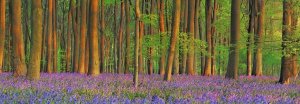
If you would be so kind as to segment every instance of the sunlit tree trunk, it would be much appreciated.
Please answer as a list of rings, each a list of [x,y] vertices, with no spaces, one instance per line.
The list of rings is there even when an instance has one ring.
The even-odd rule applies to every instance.
[[[188,15],[188,29],[189,39],[190,41],[188,47],[188,51],[187,66],[187,70],[189,75],[195,75],[194,62],[194,37],[195,33],[194,30],[195,14],[195,0],[189,0]]]
[[[21,26],[21,0],[12,0],[12,8],[9,9],[12,9],[12,25],[11,30],[13,38],[13,63],[15,71],[14,72],[14,76],[25,76],[27,72],[27,70],[25,60],[24,44],[22,31]]]
[[[264,26],[264,0],[257,0],[256,4],[258,8],[258,14],[257,27],[255,35],[255,42],[256,48],[254,50],[254,59],[253,63],[254,61],[253,67],[254,73],[252,73],[256,76],[262,76],[262,65],[263,67],[262,60],[262,44],[263,46],[262,42]]]
[[[81,0],[81,22],[80,27],[81,25],[80,29],[81,28],[80,34],[81,32],[80,37],[80,42],[79,57],[79,68],[78,66],[79,70],[78,68],[80,74],[85,74],[85,55],[86,53],[85,54],[86,47],[85,49],[86,44],[86,40],[87,26],[87,21],[86,23],[87,19],[87,15],[86,11],[87,13],[86,7],[87,9],[87,0]]]
[[[42,4],[42,0],[32,0],[32,7],[31,11],[32,15],[32,19],[35,21],[32,21],[32,33],[31,50],[28,70],[27,75],[28,79],[32,80],[36,80],[40,79],[40,64],[41,60],[42,46],[42,24],[43,20],[42,19],[43,13]]]
[[[226,76],[224,77],[228,78],[233,79],[238,79],[238,74],[239,56],[239,46],[238,42],[240,39],[240,0],[232,0],[231,9],[231,27],[230,44],[232,45],[229,50],[229,57],[227,69]]]
[[[212,49],[212,23],[211,25],[212,21],[211,22],[212,18],[212,2],[214,1],[210,0],[206,0],[206,36],[207,46],[206,50],[208,54],[208,55],[205,56],[205,62],[204,75],[206,76],[210,76],[212,71],[211,72],[212,66],[211,68],[212,64],[212,55],[211,57]]]
[[[136,87],[138,87],[138,82],[139,66],[139,55],[140,45],[139,47],[140,43],[139,41],[140,39],[140,34],[139,36],[140,32],[139,30],[140,22],[140,18],[141,14],[140,9],[140,2],[141,1],[137,0],[135,2],[135,15],[136,13],[135,22],[135,36],[136,34],[135,39],[136,37],[135,42],[135,50],[134,54],[135,62],[134,75],[133,80],[135,88]]]
[[[216,46],[217,30],[215,25],[217,17],[218,3],[218,1],[216,0],[214,0],[213,12],[212,15],[213,13],[212,17],[212,21],[211,21],[213,25],[212,24],[211,34],[212,34],[211,39],[212,43],[211,41],[211,75],[215,75],[216,65],[216,52],[215,48]]]
[[[100,73],[99,58],[98,37],[98,14],[98,4],[99,0],[91,0],[90,4],[89,15],[89,25],[88,32],[90,49],[89,58],[89,66],[88,75],[94,76],[98,76]]]
[[[53,36],[52,34],[53,38],[53,71],[55,74],[58,70],[57,69],[57,62],[58,62],[57,60],[58,56],[57,41],[57,21],[56,17],[57,15],[56,11],[57,13],[56,7],[57,9],[56,5],[57,1],[55,0],[53,0],[53,6],[52,4],[53,8],[53,16],[52,14],[53,18],[53,22],[52,20],[53,24],[52,23],[53,27]]]
[[[252,61],[253,63],[252,57],[253,43],[254,39],[253,41],[254,35],[254,30],[255,14],[255,7],[254,0],[247,1],[249,2],[249,9],[250,13],[249,16],[248,31],[247,47],[247,75],[250,76],[252,75]]]
[[[52,73],[53,71],[53,39],[52,41],[53,35],[53,26],[52,22],[53,23],[52,21],[53,17],[52,19],[53,15],[53,0],[49,0],[48,3],[48,14],[49,12],[48,17],[48,34],[47,49],[47,71],[48,73]]]
[[[181,0],[176,0],[174,3],[174,5],[173,20],[172,25],[171,40],[170,42],[168,58],[167,63],[166,70],[167,70],[165,75],[164,80],[169,81],[171,80],[172,70],[172,66],[175,54],[177,38],[178,33],[179,35],[180,19],[180,14],[181,4]]]
[[[164,42],[165,28],[165,1],[163,0],[159,0],[159,6],[158,4],[159,14],[159,29],[161,36],[161,42]],[[166,54],[166,50],[163,46],[161,49],[161,54],[159,64],[159,73],[160,75],[164,75],[165,74],[165,70]]]
[[[1,0],[0,3],[0,72],[1,74],[4,66],[3,65],[4,61],[3,63],[4,54],[5,46],[4,48],[5,42],[6,29],[5,25],[6,27],[6,21],[5,23],[6,19],[6,0]]]

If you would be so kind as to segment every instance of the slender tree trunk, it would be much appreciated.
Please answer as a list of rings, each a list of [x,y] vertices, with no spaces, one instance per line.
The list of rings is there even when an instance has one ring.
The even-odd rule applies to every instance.
[[[89,39],[90,51],[89,56],[90,54],[89,61],[89,66],[88,75],[94,76],[98,76],[100,73],[99,60],[98,37],[98,19],[98,4],[99,0],[93,0],[90,2],[89,17],[89,29],[88,27],[89,35]]]
[[[191,75],[195,75],[194,62],[194,39],[195,35],[194,37],[195,34],[194,29],[195,13],[195,0],[189,0],[189,5],[188,12],[189,10],[188,19],[188,24],[189,22],[188,26],[189,40],[190,40],[188,48],[189,49],[187,61],[187,66],[188,74]]]
[[[247,51],[247,75],[249,76],[253,75],[251,74],[252,70],[252,53],[254,34],[254,25],[255,19],[254,21],[255,17],[255,7],[254,0],[247,1],[249,2],[249,10],[250,12],[249,17],[248,30]]]
[[[120,22],[119,29],[117,47],[118,45],[117,49],[118,53],[117,56],[118,54],[118,60],[117,73],[120,74],[121,74],[122,69],[123,71],[122,64],[122,56],[123,46],[122,48],[123,44],[123,32],[124,18],[123,19],[125,10],[124,4],[124,0],[121,0],[121,9]]]
[[[126,48],[125,63],[125,74],[129,74],[130,72],[129,73],[130,61],[130,7],[129,2],[130,2],[129,0],[125,0],[125,18],[126,18],[125,22],[126,34],[125,32],[126,36]]]
[[[150,75],[154,72],[153,67],[154,67],[153,64],[153,49],[152,45],[149,49],[149,53],[148,64],[148,74],[150,74]],[[155,8],[154,10],[155,5],[154,7],[155,3],[155,0],[151,0],[150,14],[154,14]],[[152,25],[150,25],[149,30],[149,34],[152,35],[154,34],[154,26]],[[151,41],[152,43],[152,40]]]
[[[57,21],[56,17],[57,15],[56,10],[57,6],[56,5],[57,1],[55,0],[53,0],[53,6],[52,4],[53,8],[53,16],[52,14],[53,18],[53,22],[52,20],[53,24],[52,23],[53,27],[53,71],[55,74],[58,70],[57,69],[57,64],[58,60],[57,62],[58,55],[57,57],[58,52],[57,47]]]
[[[32,21],[32,33],[31,50],[29,63],[29,67],[27,75],[28,79],[32,80],[36,80],[40,79],[40,64],[41,60],[42,46],[42,25],[43,21],[42,19],[43,13],[42,4],[42,0],[32,0],[32,7],[31,11],[32,15],[32,19],[35,21]]]
[[[71,58],[72,42],[72,35],[71,37],[72,29],[72,23],[71,25],[72,17],[72,5],[73,1],[72,3],[73,0],[70,0],[69,6],[68,21],[68,27],[67,40],[66,55],[66,72],[70,72],[71,70],[71,64],[72,66],[71,62]]]
[[[85,49],[86,43],[86,42],[87,24],[86,26],[87,22],[87,17],[86,19],[87,15],[86,11],[87,5],[87,0],[81,0],[81,25],[80,29],[81,27],[80,42],[79,57],[79,73],[81,74],[85,74],[85,55],[86,53],[85,54],[86,47]]]
[[[177,38],[178,33],[179,35],[180,19],[180,14],[181,4],[181,0],[176,0],[174,3],[174,7],[173,18],[172,27],[171,40],[170,44],[167,64],[166,68],[167,70],[165,75],[164,80],[169,81],[171,80],[172,70],[173,58],[174,60],[176,46]]]
[[[53,14],[53,0],[49,0],[48,3],[48,13],[49,11],[48,20],[48,35],[47,50],[47,71],[48,73],[52,73],[53,71],[53,55],[52,57],[53,53],[53,39],[52,41],[53,33],[53,27],[52,22],[53,24],[52,20]]]
[[[264,26],[264,0],[257,0],[258,14],[259,12],[258,16],[257,25],[255,40],[256,47],[254,51],[254,57],[255,57],[253,62],[254,62],[253,70],[255,70],[255,73],[252,73],[256,76],[262,76],[262,64],[263,66],[262,61],[262,42]]]
[[[14,76],[25,76],[27,72],[27,70],[25,60],[24,44],[22,31],[21,24],[21,3],[22,5],[21,0],[14,0],[10,1],[12,2],[12,28],[13,44],[13,63],[15,71],[14,72]]]
[[[217,36],[216,26],[214,25],[217,18],[217,17],[218,1],[216,0],[214,0],[213,14],[212,19],[212,25],[213,23],[212,27],[211,32],[212,30],[211,35],[212,33],[211,39],[212,43],[211,41],[211,75],[215,75],[216,65],[216,51],[215,53],[216,49],[215,51],[216,37],[217,37],[216,34]]]
[[[205,56],[205,62],[204,75],[206,76],[210,76],[212,71],[211,68],[212,70],[212,53],[211,55],[212,51],[212,23],[211,25],[212,21],[211,22],[212,18],[212,2],[214,1],[210,0],[206,0],[206,35],[207,47],[206,52],[207,50],[208,55]]]
[[[135,26],[135,35],[136,33],[135,39],[136,37],[135,42],[135,54],[134,52],[135,58],[135,64],[134,75],[133,80],[135,88],[136,87],[138,87],[138,82],[139,66],[139,55],[140,45],[139,47],[140,43],[139,41],[140,39],[140,30],[139,32],[140,28],[139,30],[140,22],[140,18],[141,14],[140,9],[140,2],[141,1],[137,0],[135,2],[135,10],[136,18],[135,23],[136,21]]]
[[[0,3],[0,72],[1,74],[4,67],[3,65],[4,65],[3,59],[4,57],[5,46],[4,48],[5,43],[6,27],[6,0],[1,0]]]
[[[165,17],[164,13],[165,9],[164,0],[159,0],[159,26],[161,37],[161,41],[163,43],[160,44],[163,44],[164,41],[165,43],[165,34],[166,36],[165,29]],[[159,68],[159,74],[163,76],[165,73],[165,69],[166,53],[165,55],[166,51],[166,49],[167,48],[163,47],[161,49],[161,54]]]
[[[240,39],[240,0],[232,0],[231,11],[231,29],[230,44],[232,45],[229,50],[229,57],[227,69],[226,76],[224,77],[228,78],[233,79],[238,79],[238,74],[239,56],[239,46],[238,42]]]
[[[75,2],[77,3],[72,3],[72,7],[74,7],[73,11],[72,9],[74,15],[73,16],[73,22],[74,38],[74,49],[73,60],[74,58],[73,63],[73,72],[76,72],[77,74],[79,67],[78,69],[79,65],[79,57],[80,41],[80,37],[78,25],[79,25],[79,18],[80,12],[78,11],[80,11],[78,5],[77,7],[75,6],[80,4],[78,3],[80,2]],[[76,15],[75,13],[76,11]]]
[[[100,9],[101,14],[101,18],[100,23],[101,29],[100,44],[100,50],[101,48],[100,53],[100,73],[103,73],[105,69],[105,58],[106,60],[105,55],[105,50],[104,52],[105,48],[105,32],[104,34],[105,26],[105,17],[104,19],[105,15],[105,8],[104,1],[106,0],[101,0],[101,11]]]

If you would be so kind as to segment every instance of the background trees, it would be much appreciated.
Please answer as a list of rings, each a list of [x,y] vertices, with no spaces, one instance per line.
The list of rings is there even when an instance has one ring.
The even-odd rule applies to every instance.
[[[4,72],[15,72],[15,76],[22,76],[26,75],[26,67],[30,68],[27,74],[34,73],[37,77],[39,72],[55,73],[66,72],[70,72],[93,75],[97,75],[101,73],[124,73],[128,74],[138,72],[141,74],[158,74],[165,75],[167,80],[170,80],[172,74],[206,75],[204,76],[218,75],[235,78],[239,75],[253,75],[257,76],[266,75],[280,76],[280,67],[292,67],[293,71],[289,71],[294,75],[298,75],[298,71],[299,29],[298,23],[299,15],[299,5],[298,1],[276,1],[254,0],[240,2],[236,1],[220,0],[184,0],[180,1],[180,11],[171,0],[103,0],[99,1],[89,0],[84,1],[76,0],[41,0],[41,7],[37,3],[29,4],[33,1],[22,1],[17,0],[7,1],[2,0],[1,5],[0,66]],[[290,56],[292,61],[289,65],[285,60],[281,66],[281,57],[285,59]],[[37,43],[41,42],[42,49],[41,58],[38,58],[39,54]],[[291,74],[281,74],[281,81],[288,79],[282,76],[291,76]],[[40,7],[42,10],[42,17],[35,13],[40,13]],[[283,6],[288,2],[292,2],[290,6]],[[285,7],[284,11],[280,8],[272,8],[281,6]],[[175,28],[177,25],[178,18],[180,19],[179,26]],[[174,13],[180,13],[180,17]],[[35,64],[40,64],[40,68]],[[130,4],[134,1],[134,5]],[[177,42],[173,41],[177,38]],[[236,60],[238,56],[240,60]]]

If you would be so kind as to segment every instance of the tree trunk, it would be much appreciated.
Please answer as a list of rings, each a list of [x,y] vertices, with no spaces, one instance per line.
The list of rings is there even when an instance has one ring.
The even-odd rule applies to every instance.
[[[58,61],[57,62],[58,55],[57,57],[58,52],[57,47],[57,21],[56,17],[57,15],[56,10],[57,6],[56,8],[56,2],[58,1],[54,0],[53,1],[53,6],[52,4],[53,8],[53,16],[52,14],[53,18],[53,22],[52,20],[53,24],[52,23],[53,27],[53,71],[55,74],[58,70],[57,67],[57,63]]]
[[[254,64],[253,69],[255,73],[252,73],[256,76],[262,76],[262,64],[263,66],[262,61],[262,42],[264,26],[264,0],[257,0],[258,13],[259,13],[258,15],[257,26],[255,39],[255,43],[256,47],[254,51],[254,62],[253,60]]]
[[[188,17],[188,27],[189,41],[190,39],[188,48],[189,50],[187,60],[187,66],[188,74],[191,75],[195,75],[194,62],[194,40],[195,34],[194,29],[195,13],[195,0],[189,0],[189,4],[188,11],[189,12]]]
[[[283,55],[281,61],[281,69],[279,83],[284,84],[289,84],[290,80],[290,78],[297,76],[298,73],[296,71],[294,67],[297,66],[293,63],[297,61],[295,53],[291,52],[290,53],[292,43],[293,41],[293,36],[292,38],[293,32],[292,22],[293,14],[293,7],[292,9],[293,2],[288,0],[284,0],[283,3],[283,29],[282,38],[283,42],[282,43],[282,47]]]
[[[3,60],[4,56],[5,46],[4,48],[5,42],[6,29],[5,25],[6,27],[6,21],[5,23],[6,19],[6,0],[1,0],[0,3],[0,72],[1,74],[4,67],[3,64],[4,64]]]
[[[161,36],[161,40],[162,44],[161,42],[162,45],[165,40],[166,33],[165,32],[165,17],[164,13],[165,9],[164,0],[159,0],[159,27]],[[165,73],[165,69],[166,53],[165,55],[166,51],[166,49],[167,48],[163,47],[161,49],[161,54],[159,68],[159,73],[162,77]]]
[[[53,35],[53,26],[52,22],[53,23],[52,21],[53,17],[52,19],[53,15],[53,0],[49,0],[48,3],[48,13],[49,11],[48,20],[48,37],[47,52],[47,71],[48,73],[52,73],[53,71],[53,39],[52,41]]]
[[[232,0],[231,11],[231,29],[230,44],[232,45],[229,50],[229,57],[227,69],[226,76],[224,77],[228,78],[233,79],[238,79],[238,74],[239,56],[239,46],[238,42],[240,39],[240,0]]]
[[[21,26],[21,0],[14,0],[10,1],[12,2],[12,28],[13,44],[13,65],[15,70],[14,72],[14,76],[25,76],[27,72],[27,70],[25,60],[24,44],[22,31]]]
[[[121,0],[121,9],[120,22],[119,29],[118,38],[118,42],[117,47],[118,45],[117,49],[118,53],[117,56],[118,54],[118,60],[117,73],[120,74],[121,74],[122,69],[123,71],[122,64],[122,60],[123,46],[122,48],[123,44],[123,32],[124,18],[123,19],[124,15],[124,10],[125,12],[124,8],[125,10],[124,5],[124,0]]]
[[[210,0],[206,0],[206,35],[207,47],[206,52],[207,50],[208,55],[205,56],[205,61],[204,76],[210,76],[212,71],[211,68],[212,70],[212,55],[211,57],[212,49],[212,23],[211,25],[212,21],[211,22],[212,18],[212,2],[214,1]]]
[[[89,26],[88,30],[89,34],[89,41],[90,49],[89,53],[90,57],[89,58],[89,66],[88,75],[94,76],[98,76],[100,74],[99,65],[99,58],[98,37],[98,14],[98,4],[99,0],[93,0],[90,2],[89,17]]]
[[[101,28],[100,45],[100,50],[101,48],[100,53],[100,73],[103,73],[105,68],[105,62],[104,64],[105,58],[105,50],[104,52],[105,48],[105,43],[104,45],[105,41],[105,32],[104,34],[105,26],[105,17],[104,19],[105,15],[104,17],[105,13],[105,8],[104,1],[106,0],[101,0],[101,12],[100,10],[101,14],[101,18],[100,22]]]
[[[140,28],[139,30],[140,22],[140,15],[141,17],[140,8],[140,2],[141,1],[137,0],[135,2],[135,10],[136,18],[135,23],[136,21],[135,26],[135,35],[136,33],[135,39],[136,37],[135,42],[135,54],[134,52],[135,58],[135,64],[134,75],[133,79],[134,85],[137,89],[138,86],[138,82],[139,66],[139,55],[140,45],[139,47],[140,43],[139,41],[140,37],[140,30],[139,32]]]
[[[81,0],[81,23],[80,27],[81,29],[80,33],[81,31],[80,38],[80,42],[79,57],[79,73],[81,74],[85,74],[85,55],[86,53],[85,54],[86,47],[85,49],[86,43],[86,38],[87,28],[86,30],[87,26],[87,17],[86,19],[87,15],[86,11],[87,5],[87,0]]]
[[[125,22],[126,34],[125,32],[126,36],[126,48],[125,63],[125,74],[129,74],[130,72],[129,73],[130,61],[130,6],[129,2],[130,2],[129,0],[125,0],[125,18],[126,18]]]
[[[254,0],[250,0],[249,3],[249,9],[250,13],[249,16],[248,31],[247,47],[247,75],[249,76],[253,75],[251,74],[252,70],[252,53],[254,34],[254,30],[255,14],[255,7]]]
[[[42,21],[43,12],[41,0],[32,0],[32,10],[31,8],[32,18],[34,23],[32,23],[32,36],[30,56],[28,71],[27,75],[28,79],[32,80],[36,80],[40,79],[40,64],[41,60],[42,46],[42,25],[43,19]]]
[[[169,81],[171,80],[172,70],[172,66],[175,53],[177,38],[178,33],[179,35],[180,19],[180,14],[181,4],[181,0],[176,0],[174,3],[174,8],[173,17],[172,28],[171,39],[170,44],[167,64],[166,68],[167,70],[165,75],[164,80]]]

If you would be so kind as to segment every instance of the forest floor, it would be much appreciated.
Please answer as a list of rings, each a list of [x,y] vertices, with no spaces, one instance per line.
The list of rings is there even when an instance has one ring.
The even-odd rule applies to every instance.
[[[140,83],[138,88],[133,88],[132,75],[102,74],[97,77],[92,77],[84,75],[67,73],[59,74],[41,74],[41,80],[37,81],[29,81],[24,78],[13,78],[10,73],[4,73],[0,75],[0,103],[31,103],[48,103],[63,104],[67,103],[84,104],[111,104],[119,103],[123,104],[140,103],[164,104],[166,103],[170,104],[209,103],[255,103],[266,104],[270,103],[281,104],[300,104],[300,78],[288,85],[275,84],[279,77],[250,77],[242,76],[237,80],[229,80],[219,76],[210,77],[198,76],[185,76],[187,75],[173,76],[173,81],[167,82],[163,81],[161,75],[140,75],[139,79]]]

